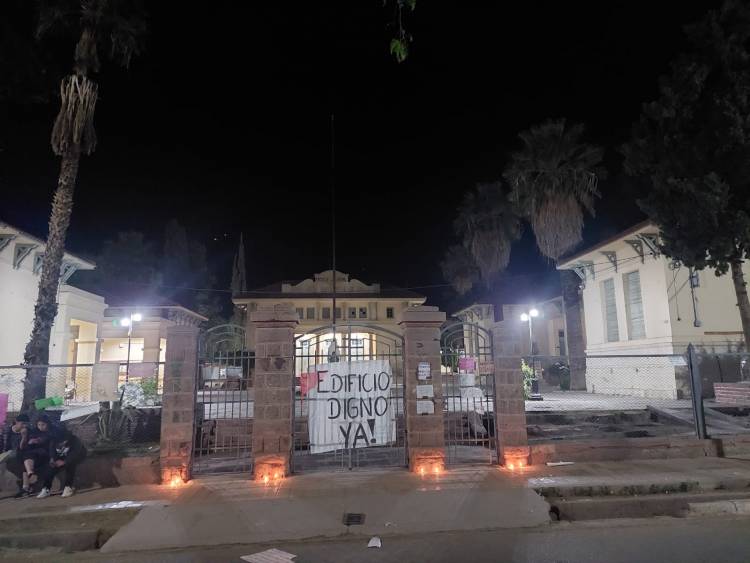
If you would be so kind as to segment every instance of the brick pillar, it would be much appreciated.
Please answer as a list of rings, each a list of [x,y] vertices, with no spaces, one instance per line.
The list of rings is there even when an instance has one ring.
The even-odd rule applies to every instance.
[[[256,359],[253,385],[254,391],[254,416],[252,445],[254,460],[254,474],[256,479],[261,479],[265,476],[284,475],[289,474],[292,443],[292,424],[294,361],[294,331],[299,321],[297,314],[291,304],[259,307],[250,317],[254,330]]]
[[[443,393],[440,348],[440,328],[447,316],[436,307],[421,306],[409,308],[403,311],[400,324],[403,328],[405,343],[405,355],[404,394],[409,468],[414,472],[425,465],[428,472],[436,465],[442,470],[445,462],[445,449],[443,407]],[[433,394],[433,414],[417,414],[417,403],[431,400],[420,397],[417,392],[417,385],[431,385]],[[419,363],[429,362],[431,379],[425,380],[418,380]]]
[[[516,463],[521,460],[525,463],[529,463],[529,457],[523,388],[523,378],[521,370],[522,343],[518,332],[497,323],[493,331],[495,372],[495,430],[499,464],[505,464],[507,460]]]
[[[169,326],[167,333],[167,348],[163,386],[160,453],[162,483],[169,483],[176,475],[184,480],[189,480],[193,452],[197,370],[198,370],[198,343],[199,329],[194,326]]]

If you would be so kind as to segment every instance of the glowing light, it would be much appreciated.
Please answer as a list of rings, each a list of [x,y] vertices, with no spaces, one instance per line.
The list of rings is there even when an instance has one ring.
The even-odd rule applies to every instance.
[[[273,478],[276,480],[278,480],[280,477],[279,473],[277,472],[275,472]]]
[[[425,474],[425,470],[424,466],[420,466],[419,468],[419,472],[421,476],[424,476]]]
[[[522,469],[525,467],[525,461],[523,460],[519,460],[518,463],[519,468]]]
[[[269,477],[268,475],[264,475],[263,477],[263,481],[266,486],[269,482]]]
[[[131,315],[132,320],[136,322],[140,322],[142,319],[142,314],[138,313],[134,313],[136,314]]]
[[[532,317],[537,317],[539,316],[539,312],[536,308],[532,308],[529,312],[529,316]]]
[[[184,484],[184,483],[181,477],[177,475],[174,475],[171,480],[169,484],[171,488],[175,488],[179,487]]]
[[[513,463],[509,463],[508,466],[508,467],[512,472],[515,468],[515,467]]]
[[[126,317],[125,317],[120,320],[120,325],[126,327],[130,326],[130,322],[131,322],[130,318]]]
[[[437,465],[436,464],[433,468],[433,472],[435,475],[439,475],[440,473],[440,467]]]
[[[524,322],[527,322],[529,319],[529,315],[526,313],[522,313],[520,316],[520,320]]]

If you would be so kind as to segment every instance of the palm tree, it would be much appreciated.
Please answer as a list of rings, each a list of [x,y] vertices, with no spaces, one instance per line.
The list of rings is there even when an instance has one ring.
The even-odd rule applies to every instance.
[[[482,280],[488,285],[493,275],[506,268],[509,262],[512,243],[520,237],[520,221],[509,195],[500,182],[479,183],[474,191],[467,193],[458,211],[458,216],[454,223],[454,229],[478,268]]]
[[[448,281],[459,295],[464,295],[471,290],[478,277],[477,269],[474,260],[465,246],[457,244],[449,247],[443,259],[440,264],[444,279]]]
[[[92,154],[97,144],[93,121],[99,88],[89,75],[100,71],[99,46],[108,49],[112,59],[124,67],[128,67],[132,56],[139,53],[145,30],[144,13],[137,0],[45,0],[40,3],[38,38],[54,31],[73,32],[78,40],[75,48],[73,72],[60,81],[61,106],[53,127],[51,145],[54,153],[62,158],[57,187],[53,200],[31,335],[24,356],[26,365],[38,366],[48,364],[51,329],[58,310],[56,299],[66,236],[73,208],[73,197],[81,154]],[[27,370],[22,410],[32,409],[34,400],[44,396],[46,368],[31,368]]]
[[[599,195],[597,185],[604,172],[600,165],[604,151],[600,148],[580,141],[584,128],[581,124],[566,125],[565,118],[545,122],[519,134],[524,146],[521,151],[514,153],[504,175],[512,189],[512,196],[531,225],[539,248],[543,255],[555,260],[571,250],[582,240],[584,212],[594,215],[594,201]]]
[[[581,242],[584,212],[594,215],[594,200],[599,197],[598,180],[605,175],[601,165],[603,149],[580,141],[585,127],[580,124],[566,125],[565,119],[556,119],[533,127],[519,135],[524,145],[521,151],[514,153],[504,176],[513,188],[512,196],[531,225],[540,251],[549,258],[557,260]],[[560,271],[572,389],[585,389],[585,351],[579,287],[579,280],[573,271]]]

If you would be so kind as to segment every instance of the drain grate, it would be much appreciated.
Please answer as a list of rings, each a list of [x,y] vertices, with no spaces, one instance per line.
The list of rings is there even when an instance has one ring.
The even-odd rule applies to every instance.
[[[363,525],[365,518],[365,514],[361,513],[345,513],[343,517],[343,521],[344,525],[348,526],[355,525]]]

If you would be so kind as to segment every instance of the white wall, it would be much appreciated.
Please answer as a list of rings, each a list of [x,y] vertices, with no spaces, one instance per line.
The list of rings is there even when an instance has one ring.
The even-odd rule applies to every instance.
[[[583,293],[587,348],[587,355],[608,354],[625,354],[671,353],[671,329],[669,308],[665,297],[667,286],[663,259],[655,259],[649,256],[642,262],[633,249],[625,243],[613,243],[607,250],[617,251],[618,267],[616,273],[603,254],[596,253],[589,257],[595,264],[595,279],[588,278]],[[645,338],[634,340],[629,339],[624,292],[623,275],[634,271],[639,271],[644,312]],[[615,342],[607,342],[605,318],[602,301],[602,281],[613,279],[616,300],[619,340]]]
[[[675,352],[681,353],[690,342],[700,346],[715,346],[718,352],[724,351],[728,345],[735,347],[743,340],[742,326],[737,307],[736,295],[730,273],[717,278],[714,270],[707,269],[698,273],[700,287],[695,288],[697,312],[702,326],[694,327],[695,318],[690,288],[688,268],[683,267],[678,270],[669,269],[669,262],[664,261],[665,273],[669,288],[669,305]],[[746,262],[743,267],[746,279],[750,282],[750,266]]]
[[[25,347],[31,332],[40,276],[32,271],[36,253],[44,251],[44,243],[8,225],[0,224],[0,231],[17,236],[0,253],[0,365],[13,365],[22,363]],[[51,336],[50,353],[50,362],[66,363],[68,352],[70,319],[74,318],[99,324],[104,307],[104,301],[101,297],[64,284],[59,291],[59,309]],[[17,244],[37,244],[36,248],[23,260],[18,268],[13,268],[13,256]],[[83,269],[91,269],[93,265],[65,253],[65,260],[73,262]]]

